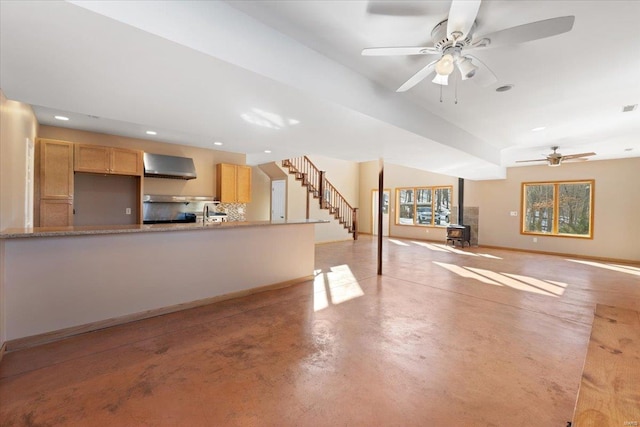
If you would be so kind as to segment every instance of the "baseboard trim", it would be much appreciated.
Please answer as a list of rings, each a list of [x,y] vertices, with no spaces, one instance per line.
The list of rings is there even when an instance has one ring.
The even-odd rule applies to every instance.
[[[489,245],[478,245],[479,248],[486,248],[502,250],[513,251],[546,255],[566,257],[598,261],[611,262],[621,263],[635,265],[640,265],[640,260],[634,260],[611,258],[602,257],[586,255],[571,254],[565,253],[544,251],[525,249],[506,247],[497,246]]]
[[[10,340],[3,344],[2,351],[12,352],[72,337],[78,335],[149,318],[198,307],[254,294],[289,287],[307,281],[315,279],[313,275],[309,275],[294,279],[239,291],[175,305],[145,311],[94,322],[21,338]]]

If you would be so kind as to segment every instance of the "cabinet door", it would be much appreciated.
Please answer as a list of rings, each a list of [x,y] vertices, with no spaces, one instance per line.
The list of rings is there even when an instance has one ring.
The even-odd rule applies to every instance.
[[[40,139],[40,197],[50,199],[69,199],[73,197],[73,185],[74,181],[73,172],[73,144],[68,142]]]
[[[251,202],[251,167],[247,166],[237,165],[236,182],[237,186],[236,195],[236,199],[238,203],[246,203]]]
[[[76,144],[75,147],[75,163],[74,170],[77,172],[104,173],[110,173],[110,149],[106,147],[92,145]]]
[[[142,161],[142,152],[140,151],[117,148],[111,148],[111,173],[115,174],[126,175],[141,176],[143,168]]]
[[[232,203],[236,202],[236,165],[224,164],[217,164],[217,181],[216,185],[217,191],[217,195],[221,202]]]
[[[56,227],[69,226],[73,224],[73,210],[72,199],[63,200],[53,199],[41,199],[40,204],[40,227]]]

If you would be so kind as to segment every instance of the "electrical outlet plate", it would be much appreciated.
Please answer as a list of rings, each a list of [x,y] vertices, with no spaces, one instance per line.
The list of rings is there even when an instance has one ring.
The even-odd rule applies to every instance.
[[[518,212],[516,211],[510,211],[510,216],[516,217],[518,214]]]

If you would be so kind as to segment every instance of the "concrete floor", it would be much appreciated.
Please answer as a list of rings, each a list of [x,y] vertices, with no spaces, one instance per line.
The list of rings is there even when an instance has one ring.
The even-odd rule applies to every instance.
[[[318,245],[316,252],[317,275],[315,281],[116,327],[5,355],[0,368],[0,426],[146,426],[563,426],[571,420],[596,302],[640,310],[640,267],[483,248],[454,249],[433,243],[386,239],[384,276],[376,277],[376,242],[368,235],[357,241]]]

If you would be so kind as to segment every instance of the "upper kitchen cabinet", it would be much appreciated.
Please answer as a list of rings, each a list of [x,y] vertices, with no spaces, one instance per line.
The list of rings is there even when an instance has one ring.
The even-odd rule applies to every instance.
[[[141,176],[143,173],[142,152],[140,151],[121,148],[108,147],[86,144],[75,144],[75,162],[74,171],[79,172]]]
[[[43,139],[39,139],[39,163],[40,167],[39,186],[39,208],[40,226],[44,227],[73,225],[74,172],[73,168],[74,150],[72,143],[62,141]]]
[[[224,164],[217,164],[217,171],[216,193],[222,203],[247,203],[251,202],[251,166]]]

